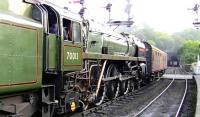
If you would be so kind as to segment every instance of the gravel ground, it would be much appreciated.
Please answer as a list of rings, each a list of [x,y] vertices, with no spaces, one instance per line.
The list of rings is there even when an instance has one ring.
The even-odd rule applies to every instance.
[[[197,87],[194,79],[192,80],[188,80],[188,91],[185,98],[183,105],[183,108],[182,106],[181,111],[179,117],[194,117],[195,113],[197,98]]]
[[[165,74],[175,74],[175,71],[177,71],[177,68],[173,67],[169,67],[165,72]]]

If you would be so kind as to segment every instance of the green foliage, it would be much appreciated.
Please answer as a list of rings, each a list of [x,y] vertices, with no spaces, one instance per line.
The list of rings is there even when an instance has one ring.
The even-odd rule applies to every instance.
[[[192,64],[191,63],[196,61],[196,58],[197,56],[200,52],[200,47],[199,49],[200,41],[196,40],[197,41],[189,40],[188,40],[184,42],[179,51],[180,54],[182,59],[184,62],[184,63],[188,64]]]

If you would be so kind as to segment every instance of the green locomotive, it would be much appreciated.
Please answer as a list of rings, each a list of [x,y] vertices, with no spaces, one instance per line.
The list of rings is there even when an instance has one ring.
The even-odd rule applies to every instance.
[[[88,105],[92,104],[97,105],[101,104],[105,98],[113,99],[120,95],[125,94],[136,87],[139,87],[142,82],[148,81],[151,76],[158,75],[167,68],[164,66],[153,73],[148,73],[146,63],[147,50],[145,50],[145,44],[133,37],[123,34],[117,34],[108,30],[104,27],[100,28],[92,21],[85,20],[81,16],[71,12],[45,0],[1,0],[0,3],[0,86],[0,116],[28,116],[32,116],[41,113],[41,116],[48,117],[73,111],[77,109],[86,109]]]

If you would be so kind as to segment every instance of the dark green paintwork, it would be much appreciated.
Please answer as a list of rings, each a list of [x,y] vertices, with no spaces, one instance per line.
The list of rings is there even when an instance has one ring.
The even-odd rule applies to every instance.
[[[86,53],[91,53],[98,54],[102,53],[102,47],[107,48],[107,54],[116,55],[134,55],[135,51],[135,48],[131,45],[129,46],[132,46],[128,48],[128,42],[127,44],[126,40],[117,38],[112,36],[101,34],[103,33],[95,32],[89,32],[88,42],[87,46]]]
[[[15,21],[0,20],[0,78],[0,94],[5,93],[7,93],[17,91],[22,91],[41,87],[42,75],[42,29],[36,27],[25,25],[23,23],[24,20],[21,19],[21,24],[17,24],[13,22]],[[20,17],[17,19],[20,20]]]
[[[63,71],[68,71],[77,70],[81,70],[82,68],[82,47],[81,47],[77,45],[69,44],[70,42],[68,44],[64,44],[63,49]]]
[[[49,61],[48,66],[49,64],[48,69],[56,69],[57,64],[56,66],[57,63],[56,60],[57,62],[56,57],[57,53],[56,52],[57,47],[56,44],[57,46],[56,41],[56,35],[54,34],[49,34],[48,38],[49,40],[49,49],[48,47],[49,53],[48,51],[49,57],[48,56]]]
[[[103,38],[102,34],[99,33],[89,32],[88,43],[87,52],[92,53],[101,53],[102,52]]]
[[[86,60],[90,59],[97,60],[95,59],[104,60],[123,60],[134,61],[138,61],[136,60],[141,61],[146,61],[146,59],[142,57],[137,57],[123,56],[115,55],[101,54],[88,53],[84,53],[83,55],[83,59],[87,59]]]
[[[105,37],[103,41],[103,47],[108,47],[108,54],[117,55],[125,55],[127,53],[128,47],[126,42],[122,40],[116,40],[110,37]]]

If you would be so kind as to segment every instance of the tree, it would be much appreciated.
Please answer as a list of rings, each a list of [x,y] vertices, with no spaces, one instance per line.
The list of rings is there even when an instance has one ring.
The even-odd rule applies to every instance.
[[[185,41],[179,50],[178,54],[179,53],[180,54],[182,61],[186,64],[191,64],[191,63],[196,61],[197,56],[200,52],[200,47],[199,49],[200,41],[198,40],[193,41],[195,40],[188,40],[186,41]]]

